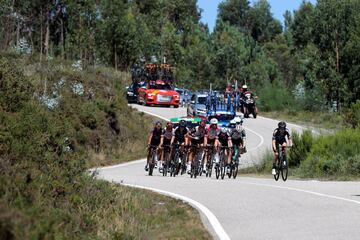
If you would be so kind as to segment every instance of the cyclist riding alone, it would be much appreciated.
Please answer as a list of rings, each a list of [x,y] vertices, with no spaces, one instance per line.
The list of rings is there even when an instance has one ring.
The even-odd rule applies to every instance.
[[[227,129],[228,128],[222,127],[219,135],[218,138],[219,143],[219,147],[227,147],[230,149],[226,149],[225,154],[227,157],[227,164],[226,162],[227,168],[227,173],[231,172],[230,171],[230,167],[232,152],[231,150],[232,146],[232,141],[229,133]]]
[[[192,129],[187,135],[187,138],[191,141],[189,142],[192,147],[190,148],[187,167],[187,172],[190,173],[191,168],[191,164],[192,162],[196,151],[200,149],[201,147],[205,145],[205,137],[207,133],[206,128],[206,121],[204,120],[202,120],[199,125]]]
[[[161,154],[160,171],[161,171],[163,167],[164,162],[165,151],[168,151],[171,157],[171,141],[174,134],[173,130],[173,126],[172,122],[167,122],[166,128],[164,129],[162,133],[160,145],[159,146],[162,151],[161,150]]]
[[[288,144],[290,148],[292,145],[292,141],[291,137],[290,132],[286,127],[286,123],[282,121],[278,123],[278,128],[275,129],[273,134],[272,141],[272,148],[274,152],[274,158],[272,170],[272,174],[275,175],[276,173],[276,162],[277,164],[279,154],[277,145],[281,145],[281,149],[286,148],[287,144],[287,142],[286,137],[288,140]]]
[[[216,118],[212,118],[210,121],[210,125],[207,130],[207,135],[206,133],[205,139],[204,146],[210,146],[215,148],[216,150],[217,151],[219,143],[218,142],[218,136],[220,132],[220,130],[218,127],[218,121]],[[204,159],[204,166],[206,166],[207,162],[207,156],[205,156]],[[204,168],[203,172],[206,173],[206,168]]]
[[[152,157],[151,155],[152,151],[153,148],[157,148],[157,156],[160,156],[160,150],[159,146],[161,142],[162,134],[163,134],[162,123],[158,121],[159,122],[156,122],[154,127],[150,132],[150,134],[148,140],[148,150],[147,159],[147,163],[145,167],[145,171],[148,171],[149,162]]]

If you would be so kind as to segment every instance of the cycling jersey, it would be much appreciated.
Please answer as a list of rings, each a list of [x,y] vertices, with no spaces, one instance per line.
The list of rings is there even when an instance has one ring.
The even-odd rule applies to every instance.
[[[227,133],[220,133],[218,137],[218,139],[221,145],[224,146],[228,147],[228,142],[231,138],[230,137]]]
[[[185,136],[189,131],[190,130],[186,127],[180,128],[182,127],[177,127],[176,129],[175,127],[174,133],[175,139],[174,137],[174,142],[177,143],[181,144],[185,142]]]
[[[277,141],[276,142],[276,144],[281,144],[286,143],[286,138],[287,136],[288,140],[292,138],[291,137],[289,129],[286,128],[282,133],[279,128],[276,128],[273,133],[272,141],[273,140]]]
[[[197,139],[192,138],[191,140],[192,144],[196,145],[198,144],[202,144],[200,143],[204,142],[204,138],[207,133],[206,128],[204,127],[196,126],[191,132],[191,136],[197,138]]]
[[[160,144],[161,140],[162,133],[162,129],[159,129],[159,130],[155,128],[156,129],[151,130],[150,134],[152,134],[152,136],[151,140],[150,145],[157,146]]]
[[[170,130],[164,129],[162,134],[163,136],[163,145],[170,145],[172,137],[174,133],[173,130]]]
[[[246,137],[246,134],[244,129],[242,128],[240,131],[235,129],[232,130],[230,134],[230,136],[234,145],[240,145]]]

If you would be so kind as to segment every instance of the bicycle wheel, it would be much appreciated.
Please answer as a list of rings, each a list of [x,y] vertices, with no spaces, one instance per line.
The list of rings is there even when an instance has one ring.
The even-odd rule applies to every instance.
[[[181,175],[183,175],[186,171],[187,154],[188,153],[183,153],[181,167],[180,165],[181,171]]]
[[[210,179],[212,174],[213,168],[213,158],[211,158],[210,161],[211,162],[207,164],[209,164],[208,172],[208,176]]]
[[[153,170],[155,166],[155,157],[156,151],[153,151],[151,161],[149,164],[149,175],[152,176],[153,174]]]
[[[179,158],[179,153],[177,150],[174,155],[174,157],[171,162],[171,173],[173,176],[174,178],[179,172],[179,165],[180,167]]]
[[[236,179],[238,172],[238,166],[239,166],[238,162],[235,162],[234,166],[233,164],[233,172],[232,170],[233,179]]]
[[[276,166],[276,170],[275,168],[276,172],[275,176],[274,174],[274,178],[277,182],[278,180],[280,175],[281,167],[280,163],[281,161],[279,158],[278,160],[275,166]]]
[[[226,172],[228,167],[230,168],[230,171],[227,173],[229,180],[232,176],[233,167],[233,163],[229,163],[231,164],[225,168]]]
[[[220,168],[219,164],[216,164],[215,167],[215,171],[216,179],[219,179],[220,173]]]
[[[220,165],[221,179],[224,179],[226,170],[224,155],[225,155],[223,151],[221,154],[220,161]]]
[[[283,159],[281,163],[281,174],[283,181],[286,181],[288,176],[288,164],[287,159],[285,153],[283,156]]]
[[[203,175],[202,174],[203,169],[204,165],[203,167],[204,160],[203,162],[203,157],[202,153],[198,153],[198,159],[197,157],[198,165],[198,171],[197,171],[199,176]]]
[[[163,167],[162,174],[163,172],[163,176],[167,176],[168,166],[168,162],[167,155],[169,154],[165,153],[163,164],[162,169]]]

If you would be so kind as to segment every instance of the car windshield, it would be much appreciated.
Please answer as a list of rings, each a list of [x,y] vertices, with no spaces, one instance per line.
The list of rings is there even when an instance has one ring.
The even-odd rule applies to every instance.
[[[183,95],[183,90],[177,89],[176,91],[181,95],[182,93]]]
[[[221,114],[214,116],[210,116],[209,119],[210,121],[212,118],[216,118],[219,121],[229,121],[233,119],[234,119],[235,115],[229,114]]]
[[[151,86],[150,84],[150,89],[166,90],[173,90],[172,86],[169,84],[152,84]]]
[[[204,104],[205,106],[206,103],[206,99],[207,101],[206,97],[198,97],[198,104]]]

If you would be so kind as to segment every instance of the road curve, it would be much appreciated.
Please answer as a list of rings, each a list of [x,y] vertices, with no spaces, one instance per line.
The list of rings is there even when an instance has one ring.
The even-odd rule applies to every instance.
[[[143,169],[146,162],[142,160],[122,165],[98,169],[98,177],[107,180],[125,184],[131,186],[138,186],[148,189],[154,189],[171,196],[181,198],[189,202],[200,211],[204,224],[216,238],[225,239],[343,239],[360,239],[360,182],[329,182],[289,180],[285,182],[276,182],[272,179],[249,178],[240,176],[236,179],[217,180],[214,178],[208,179],[201,177],[194,179],[184,175],[173,178],[163,177],[157,172],[151,177],[147,176]],[[272,130],[276,127],[277,121],[260,117],[256,119],[246,119],[244,125],[247,129],[248,153],[241,159],[243,167],[259,161],[259,157],[267,149],[271,147]],[[166,118],[184,116],[186,112],[184,109],[162,108],[154,108],[132,105],[139,110]],[[299,131],[303,129],[299,126],[289,124],[290,128]]]

